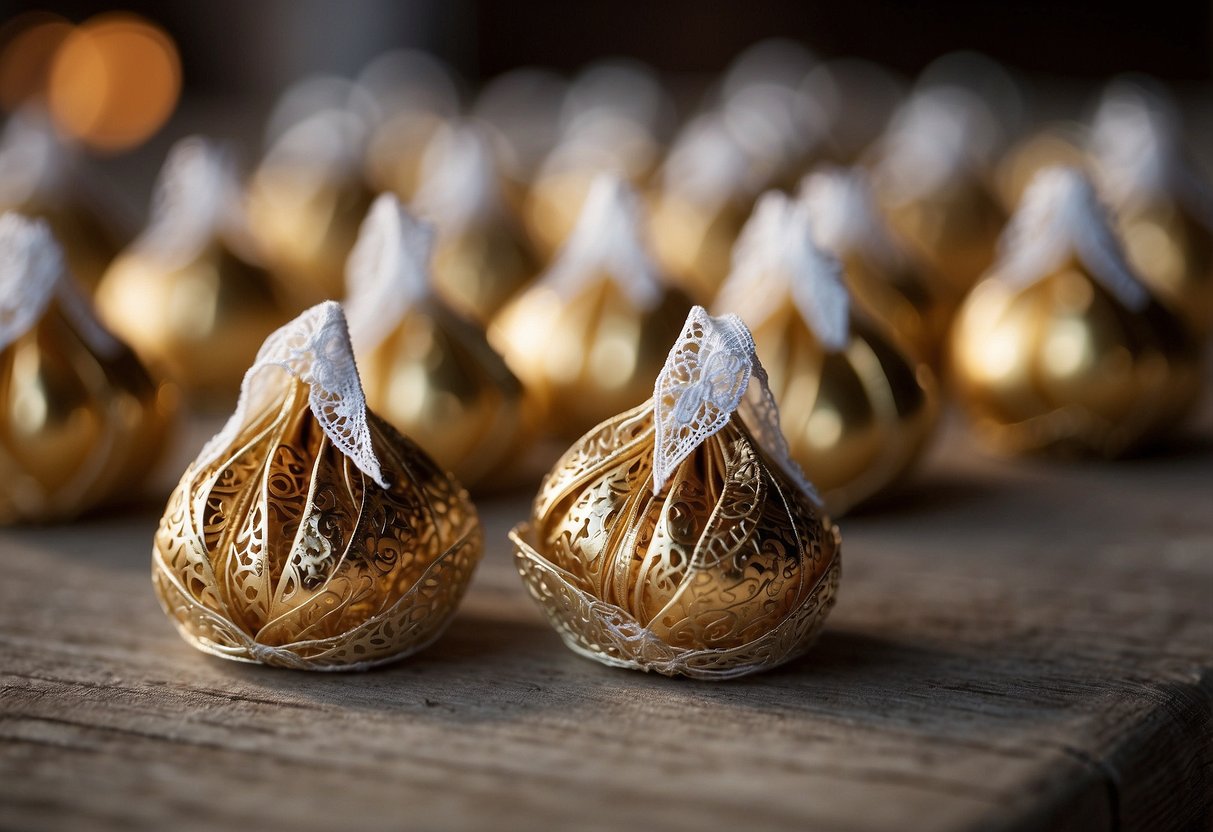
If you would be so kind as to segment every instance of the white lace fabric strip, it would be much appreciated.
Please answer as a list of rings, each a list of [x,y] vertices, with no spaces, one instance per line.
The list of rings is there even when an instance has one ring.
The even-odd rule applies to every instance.
[[[254,245],[249,237],[234,164],[229,153],[201,137],[186,137],[173,146],[159,174],[153,198],[149,225],[134,243],[134,248],[167,264],[188,263],[216,236],[221,236],[248,259],[255,260]]]
[[[663,292],[658,269],[648,253],[642,237],[643,219],[638,197],[619,176],[603,173],[594,179],[577,222],[569,238],[556,256],[554,264],[538,281],[564,297],[571,296],[597,275],[607,274],[637,308],[648,311],[660,302]]]
[[[112,357],[122,350],[121,344],[99,321],[89,301],[68,272],[62,249],[44,220],[28,218],[15,212],[6,212],[0,218],[0,349],[6,348],[36,325],[42,318],[52,300],[57,300],[64,316],[89,347],[103,357]]]
[[[429,144],[422,158],[422,180],[412,205],[418,215],[435,224],[443,234],[458,234],[469,227],[505,213],[493,147],[484,131],[471,125],[455,128],[444,128]]]
[[[996,278],[1017,286],[1026,286],[1051,274],[1074,255],[1100,284],[1129,309],[1140,312],[1149,302],[1150,294],[1127,260],[1113,229],[1108,212],[1100,202],[1093,186],[1085,174],[1074,168],[1056,166],[1040,171],[1031,182],[1000,243],[1000,256],[991,272]]]
[[[1173,101],[1156,91],[1129,81],[1113,83],[1103,95],[1092,124],[1090,142],[1099,184],[1110,201],[1120,209],[1161,197],[1178,199],[1205,228],[1213,229],[1213,187],[1187,156],[1183,144],[1179,113]]]
[[[802,179],[798,200],[805,204],[816,245],[839,257],[850,251],[864,251],[880,263],[898,262],[905,255],[878,211],[868,176],[862,169],[824,166]]]
[[[373,446],[368,424],[365,397],[358,374],[345,316],[339,303],[326,301],[311,308],[269,336],[243,379],[240,396],[235,411],[221,431],[206,444],[194,465],[200,469],[218,459],[258,417],[279,403],[284,392],[281,375],[270,370],[282,370],[309,386],[309,406],[320,427],[337,448],[365,474],[383,488],[388,487]]]
[[[815,490],[791,456],[780,427],[778,408],[770,391],[766,373],[758,359],[752,335],[737,315],[710,316],[703,307],[695,306],[691,312],[656,381],[653,396],[655,436],[654,455],[654,493],[661,491],[674,471],[699,445],[722,429],[737,412],[764,450],[816,504],[821,504]]]
[[[952,85],[941,85],[920,90],[901,107],[882,141],[884,154],[877,168],[877,174],[886,192],[898,199],[909,200],[926,197],[981,165],[994,154],[1002,131],[988,105],[972,91]]]
[[[418,220],[405,209],[394,194],[385,193],[376,198],[360,228],[358,238],[347,260],[345,273],[347,293],[345,304],[354,346],[359,354],[376,348],[399,324],[406,313],[430,292],[430,263],[433,244],[433,230],[429,225]]]
[[[732,270],[717,299],[717,308],[723,311],[743,310],[743,316],[755,327],[772,315],[789,296],[814,335],[825,348],[835,351],[845,349],[849,339],[850,296],[842,280],[840,262],[816,246],[808,204],[792,201],[782,193],[771,191],[761,197],[752,216],[743,229],[734,248]]]

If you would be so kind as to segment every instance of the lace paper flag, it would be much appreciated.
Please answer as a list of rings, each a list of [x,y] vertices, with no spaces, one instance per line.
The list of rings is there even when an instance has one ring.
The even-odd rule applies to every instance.
[[[798,198],[805,206],[810,219],[815,243],[826,251],[839,252],[859,249],[873,253],[881,262],[895,262],[901,258],[902,253],[879,214],[867,174],[858,168],[848,169],[830,166],[818,170],[803,180]]]
[[[745,310],[745,317],[754,325],[766,320],[789,294],[801,315],[821,343],[829,350],[843,350],[848,342],[850,297],[841,277],[841,267],[837,260],[814,245],[808,206],[790,201],[784,194],[773,191],[763,195],[742,232],[734,249],[733,269],[717,300],[717,308]]]
[[[420,216],[435,223],[446,234],[457,234],[477,222],[504,211],[493,149],[483,131],[473,127],[447,128],[431,141],[422,160],[423,179],[412,205]]]
[[[358,238],[347,261],[346,272],[347,299],[345,303],[354,344],[359,353],[370,351],[382,342],[411,307],[429,293],[429,268],[434,236],[431,227],[415,219],[393,194],[383,193],[376,199],[360,229]]]
[[[1047,276],[1063,266],[1071,254],[1076,255],[1097,281],[1129,309],[1140,311],[1149,301],[1149,293],[1128,263],[1112,228],[1110,218],[1086,176],[1074,168],[1050,167],[1037,174],[1026,191],[1019,209],[1011,221],[1000,245],[1000,258],[991,272],[998,278],[1015,285],[1026,285]]]
[[[167,263],[189,263],[216,234],[221,235],[246,259],[255,260],[241,201],[234,164],[228,152],[199,137],[188,137],[176,143],[171,150],[160,173],[153,198],[150,224],[134,245],[136,249]]]
[[[539,281],[564,296],[570,295],[590,280],[602,274],[609,276],[637,307],[646,310],[654,308],[661,301],[662,291],[657,268],[646,251],[641,235],[641,210],[637,196],[621,178],[610,174],[600,174],[593,182],[578,221],[571,235],[556,257],[555,263]]]
[[[1103,96],[1092,125],[1090,141],[1100,185],[1113,204],[1121,208],[1171,195],[1178,199],[1205,228],[1213,229],[1213,188],[1185,155],[1179,114],[1174,102],[1158,92],[1130,81],[1120,81],[1111,85]]]
[[[816,492],[791,457],[779,425],[779,414],[764,371],[758,359],[753,338],[743,322],[736,315],[710,316],[703,307],[695,306],[691,312],[656,381],[653,396],[655,435],[653,492],[659,493],[680,463],[710,437],[721,430],[738,411],[762,448],[815,502],[820,502]]]
[[[98,320],[89,302],[67,271],[63,252],[44,220],[27,218],[14,212],[7,212],[0,217],[0,349],[6,348],[39,322],[52,300],[58,301],[60,310],[89,347],[104,357],[114,356],[122,346]]]
[[[335,446],[363,472],[383,488],[387,488],[367,425],[367,406],[356,366],[345,317],[338,302],[328,301],[311,308],[269,336],[243,379],[240,397],[234,413],[221,431],[207,443],[193,467],[199,469],[216,460],[258,416],[278,403],[281,393],[271,369],[281,369],[309,386],[309,407],[320,426]]]

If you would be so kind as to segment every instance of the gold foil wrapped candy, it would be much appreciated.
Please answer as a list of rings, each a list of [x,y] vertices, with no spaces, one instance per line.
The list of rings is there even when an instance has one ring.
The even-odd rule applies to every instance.
[[[985,176],[1000,133],[991,113],[976,96],[961,87],[943,86],[919,91],[898,113],[882,141],[875,166],[874,182],[880,204],[894,230],[919,250],[956,298],[964,295],[992,263],[1005,214]]]
[[[0,482],[0,523],[66,519],[105,502],[130,498],[160,454],[174,409],[174,393],[153,383],[135,355],[97,322],[90,305],[65,268],[64,256],[45,222],[6,212],[0,219]]]
[[[1129,262],[1162,302],[1179,315],[1201,337],[1213,330],[1213,191],[1208,180],[1188,158],[1183,146],[1178,114],[1169,100],[1124,80],[1111,86],[1102,101],[1092,127],[1091,146],[1098,180],[1116,214],[1117,225]]]
[[[890,487],[912,468],[930,436],[937,417],[937,387],[930,369],[851,303],[836,260],[815,246],[808,206],[772,191],[761,198],[738,243],[734,256],[734,270],[716,302],[719,310],[736,312],[751,328],[782,415],[782,427],[793,458],[819,488],[828,510],[837,515]]]
[[[357,85],[371,100],[370,136],[367,142],[364,166],[367,180],[375,191],[392,191],[405,201],[413,199],[420,182],[423,157],[430,142],[460,112],[460,88],[450,68],[432,55],[418,50],[400,49],[383,53],[370,62],[359,75]]]
[[[235,413],[186,471],[170,499],[154,540],[152,578],[161,604],[183,637],[198,649],[223,658],[311,670],[362,669],[403,657],[427,646],[440,635],[456,609],[482,552],[482,532],[475,511],[462,487],[411,442],[366,408],[341,307],[328,301],[307,311],[269,337],[247,375]]]
[[[720,117],[703,116],[688,123],[675,142],[662,171],[660,191],[655,201],[650,224],[654,253],[675,282],[697,301],[710,304],[727,275],[732,247],[749,214],[754,198],[764,184],[751,163],[751,158]]]
[[[432,233],[405,212],[394,195],[384,194],[377,199],[364,223],[348,267],[349,296],[346,306],[367,400],[372,409],[405,434],[414,438],[445,468],[471,488],[506,483],[510,478],[510,462],[526,444],[531,421],[521,384],[489,344],[481,326],[453,310],[431,288],[429,277]]]
[[[951,344],[952,377],[981,437],[1005,452],[1078,451],[1115,457],[1173,427],[1198,395],[1201,379],[1199,351],[1181,321],[1155,300],[1125,258],[1090,182],[1075,169],[1051,168],[1040,173],[1028,189],[1005,237],[1001,259],[969,296],[958,313]]]
[[[70,147],[65,145],[45,116],[27,110],[15,114],[6,125],[0,143],[0,211],[12,211],[46,220],[63,251],[68,269],[91,293],[120,248],[121,233],[114,223],[103,214],[94,195],[86,186],[91,181]]]
[[[640,208],[634,193],[619,179],[605,175],[596,180],[575,231],[549,270],[501,312],[489,329],[490,341],[499,349],[553,432],[574,438],[602,420],[644,401],[663,362],[665,347],[678,332],[690,302],[678,291],[664,289],[641,240]]]
[[[97,291],[97,303],[103,318],[155,370],[177,383],[188,393],[200,399],[225,399],[238,389],[243,372],[257,352],[259,344],[284,318],[269,274],[258,264],[257,256],[245,234],[235,178],[227,157],[203,140],[192,138],[181,141],[171,151],[160,176],[148,229],[111,265]]]
[[[672,109],[668,94],[653,71],[642,64],[626,61],[608,61],[588,67],[573,81],[562,105],[560,140],[539,168],[523,207],[523,223],[540,257],[547,259],[566,241],[581,215],[595,178],[604,174],[616,175],[638,186],[645,182],[656,166],[661,152],[660,135]]]
[[[257,168],[249,185],[247,205],[250,230],[266,260],[298,308],[342,296],[344,267],[359,226],[373,197],[363,178],[360,155],[366,126],[352,113],[324,110],[289,128],[277,141]]]
[[[857,168],[848,169],[823,167],[802,182],[800,198],[805,202],[816,244],[840,260],[845,283],[855,303],[874,320],[884,325],[918,358],[934,362],[946,335],[952,308],[947,292],[909,248],[888,227],[875,202],[865,173]]]
[[[433,266],[434,287],[457,309],[481,322],[487,322],[511,297],[536,276],[539,267],[520,224],[507,204],[488,135],[474,127],[445,130],[435,137],[423,161],[423,180],[413,205],[419,215],[435,224],[438,234]]]
[[[779,665],[800,655],[811,645],[834,603],[840,571],[840,533],[819,507],[813,490],[789,456],[779,430],[779,417],[748,332],[736,316],[713,318],[696,306],[673,347],[649,401],[607,420],[575,443],[548,474],[535,501],[531,522],[512,530],[517,565],[527,587],[571,650],[608,665],[707,679],[734,677]]]

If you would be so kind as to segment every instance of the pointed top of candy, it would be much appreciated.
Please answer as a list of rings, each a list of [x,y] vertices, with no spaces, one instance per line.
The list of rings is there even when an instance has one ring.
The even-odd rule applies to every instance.
[[[1056,166],[1041,170],[1030,183],[1000,243],[1000,257],[990,273],[998,279],[1022,286],[1044,278],[1063,266],[1070,256],[1077,257],[1093,278],[1130,309],[1141,310],[1149,300],[1149,293],[1126,259],[1107,212],[1088,177],[1076,168]]]

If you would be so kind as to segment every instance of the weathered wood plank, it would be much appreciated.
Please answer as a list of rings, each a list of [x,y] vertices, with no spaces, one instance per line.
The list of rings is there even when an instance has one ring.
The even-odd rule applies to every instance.
[[[147,573],[154,509],[70,527],[0,532],[0,825],[6,828],[179,828],[333,829],[357,818],[373,828],[617,828],[1010,829],[1209,828],[1213,823],[1213,435],[1208,427],[1179,452],[1114,464],[1009,463],[982,458],[953,430],[899,503],[845,520],[843,596],[818,647],[803,661],[760,677],[713,685],[601,668],[566,651],[533,608],[513,571],[503,531],[527,510],[523,498],[484,504],[490,547],[459,617],[439,644],[411,661],[363,675],[312,675],[225,663],[195,653],[177,637],[155,604]]]

